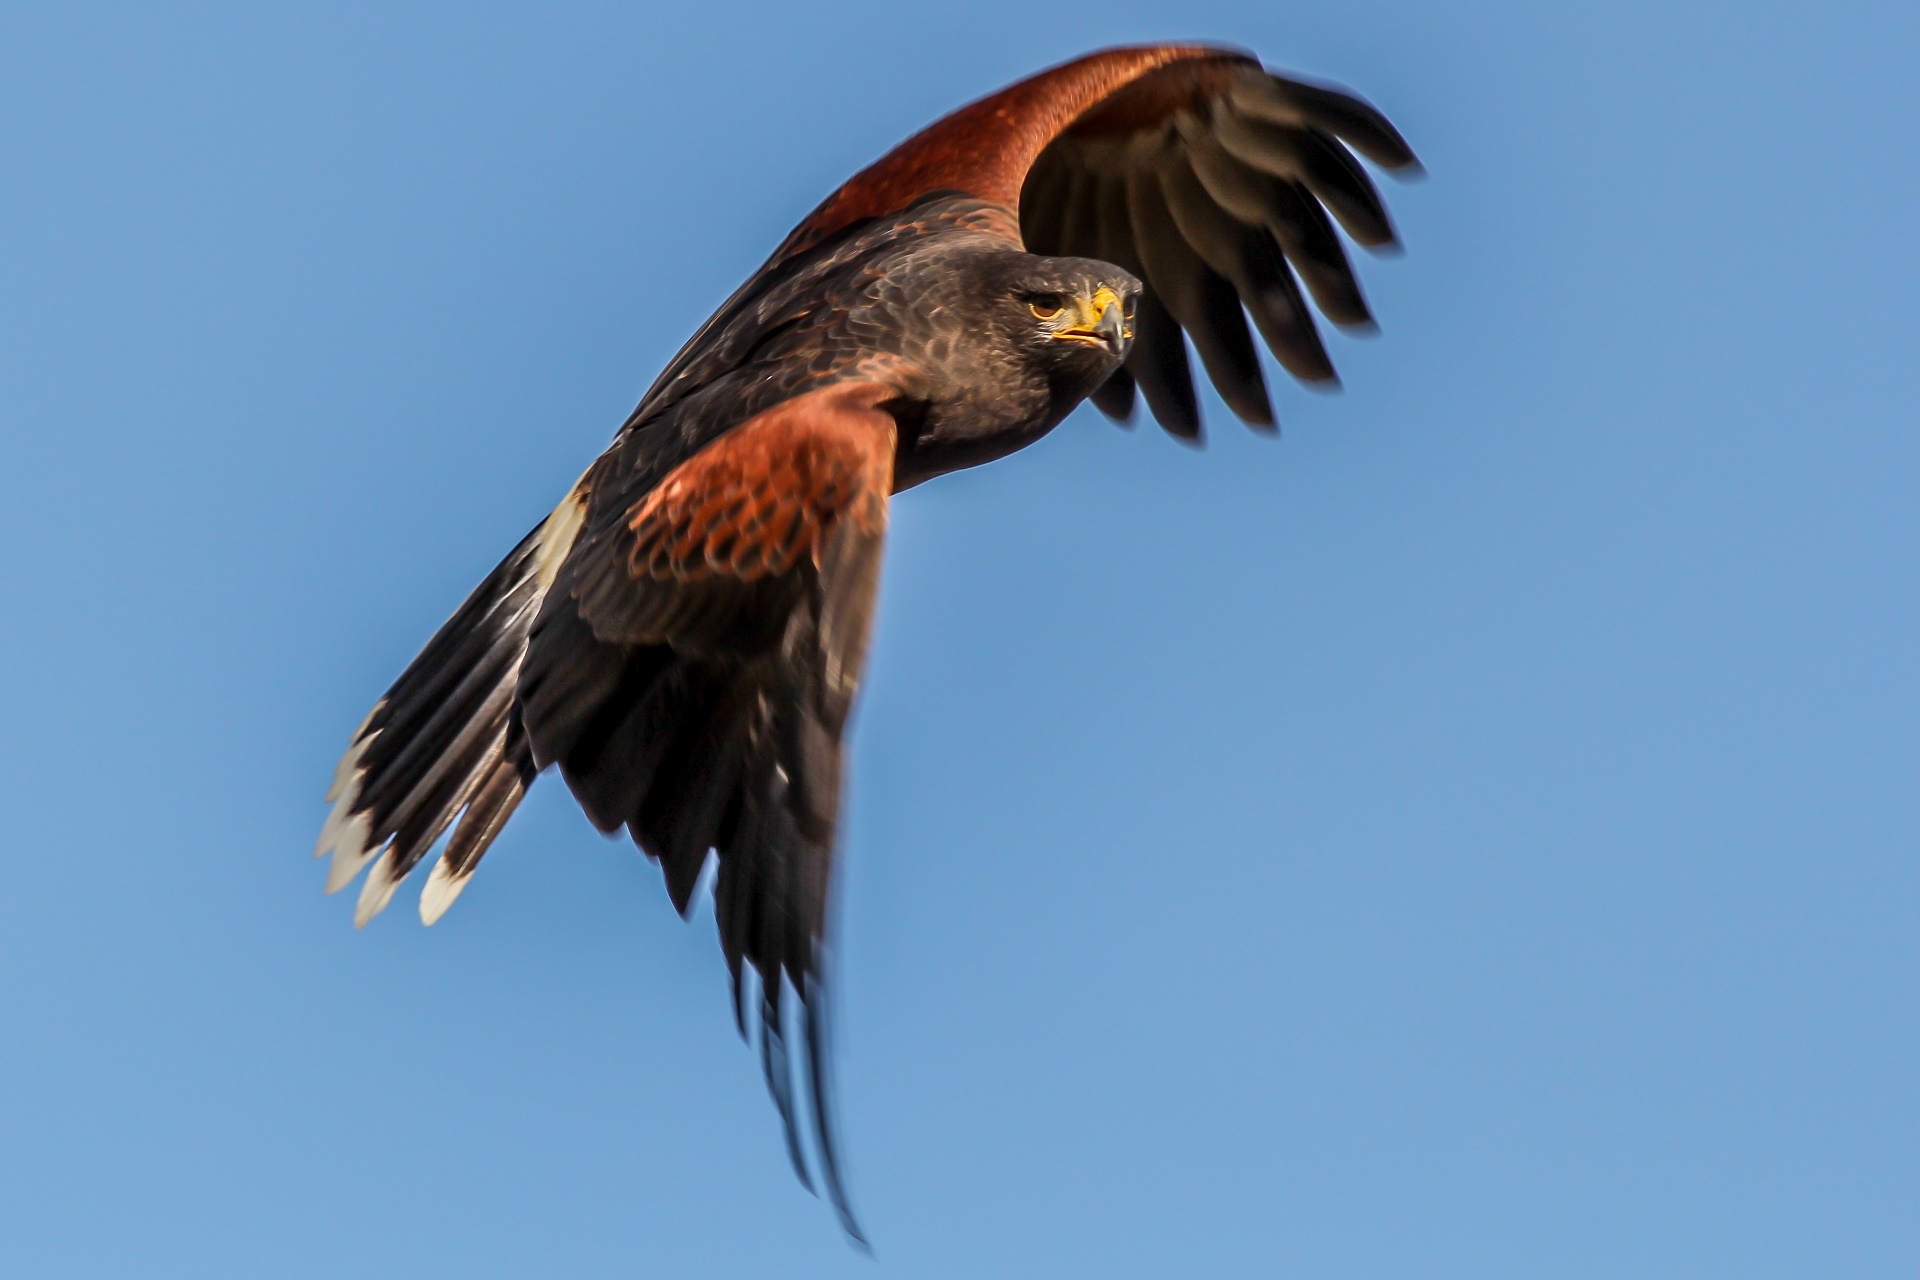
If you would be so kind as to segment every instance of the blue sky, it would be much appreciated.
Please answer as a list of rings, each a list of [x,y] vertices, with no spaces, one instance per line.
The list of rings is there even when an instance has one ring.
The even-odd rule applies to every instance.
[[[1919,26],[1909,5],[1115,4],[1100,6],[14,6],[0,25],[0,497],[6,885],[0,907],[0,1235],[11,1275],[1220,1277],[1911,1276],[1920,1266],[1920,921],[1920,606],[1919,296]],[[445,615],[596,454],[663,361],[800,216],[846,175],[936,114],[1031,70],[1103,43],[1218,38],[1366,93],[1404,129],[1432,176],[1387,189],[1410,252],[1363,266],[1383,334],[1330,340],[1348,389],[1332,397],[1277,385],[1281,441],[1246,434],[1213,400],[1204,452],[1082,413],[1023,455],[913,491],[896,506],[876,652],[859,724],[838,939],[842,1105],[853,1188],[879,1261],[860,1259],[791,1177],[753,1059],[735,1040],[710,915],[680,923],[651,868],[543,781],[450,916],[425,931],[407,903],[358,934],[309,857],[334,759],[367,707]]]

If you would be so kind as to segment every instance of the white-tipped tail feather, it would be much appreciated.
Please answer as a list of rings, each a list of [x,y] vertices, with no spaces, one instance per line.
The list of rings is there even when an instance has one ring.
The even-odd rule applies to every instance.
[[[360,725],[338,766],[327,798],[333,805],[316,845],[315,857],[332,854],[326,892],[335,894],[372,863],[354,913],[358,927],[387,906],[396,888],[450,827],[454,831],[422,894],[421,919],[430,925],[449,907],[516,806],[535,773],[512,699],[533,618],[580,526],[585,506],[584,480],[463,603]]]
[[[368,727],[386,704],[384,698],[368,714],[354,732],[351,740],[353,744],[338,763],[332,783],[325,797],[325,802],[332,803],[339,799],[349,788],[356,788],[361,773],[360,760],[371,738],[367,733]]]
[[[422,923],[430,927],[441,917],[457,898],[470,878],[471,870],[457,874],[450,869],[447,859],[443,857],[435,863],[421,897],[419,907]]]
[[[392,847],[388,847],[382,851],[369,870],[356,904],[354,923],[356,928],[362,927],[387,906],[400,882],[400,877],[394,874]]]
[[[371,818],[366,811],[355,811],[365,773],[359,762],[376,735],[371,734],[357,740],[340,762],[327,798],[333,805],[317,842],[314,857],[319,858],[332,853],[326,889],[327,894],[336,893],[350,882],[375,852],[370,846]],[[381,709],[377,706],[357,732],[364,733],[367,725]]]

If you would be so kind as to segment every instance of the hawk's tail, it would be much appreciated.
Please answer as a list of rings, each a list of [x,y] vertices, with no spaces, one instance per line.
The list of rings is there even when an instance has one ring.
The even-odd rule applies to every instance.
[[[457,818],[457,825],[421,896],[421,917],[430,925],[449,907],[524,795],[537,771],[513,699],[532,621],[579,522],[572,496],[515,548],[445,623],[369,714],[340,762],[328,798],[334,804],[316,846],[315,857],[333,852],[326,892],[343,889],[371,860],[372,864],[358,901],[354,922],[360,926],[386,906],[395,889]]]

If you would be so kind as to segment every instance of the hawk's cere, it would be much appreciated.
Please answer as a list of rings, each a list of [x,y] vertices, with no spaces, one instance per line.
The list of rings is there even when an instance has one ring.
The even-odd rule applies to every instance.
[[[710,853],[718,856],[714,906],[742,1035],[753,1003],[766,1073],[801,1180],[810,1182],[796,1111],[811,1109],[820,1171],[848,1233],[859,1239],[840,1174],[826,1076],[823,944],[841,789],[842,746],[867,647],[891,495],[943,473],[988,462],[1036,441],[1088,396],[1109,416],[1127,418],[1138,394],[1166,431],[1191,439],[1201,432],[1187,341],[1231,411],[1255,428],[1274,423],[1247,315],[1283,368],[1306,382],[1335,378],[1300,286],[1335,325],[1368,326],[1370,316],[1334,224],[1368,248],[1394,244],[1394,230],[1357,153],[1391,171],[1416,166],[1407,144],[1375,108],[1343,92],[1272,75],[1243,52],[1165,44],[1103,51],[1042,73],[944,117],[853,178],[808,216],[670,362],[604,453],[446,623],[368,715],[338,767],[317,855],[332,853],[329,893],[368,868],[355,917],[363,925],[452,826],[419,900],[428,925],[452,904],[538,773],[554,765],[600,831],[625,830],[662,869],[672,902],[685,914]],[[810,1108],[797,1103],[788,1045],[801,1046]]]

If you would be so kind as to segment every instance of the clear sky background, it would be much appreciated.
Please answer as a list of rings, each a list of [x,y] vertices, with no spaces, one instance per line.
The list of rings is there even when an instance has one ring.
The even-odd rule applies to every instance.
[[[1016,3],[954,5],[11,5],[0,18],[0,662],[6,677],[0,937],[0,1266],[12,1276],[1337,1277],[1910,1276],[1920,1272],[1920,374],[1919,20],[1911,3]],[[1022,455],[918,489],[897,503],[874,663],[859,724],[837,948],[844,1141],[878,1263],[857,1256],[790,1174],[754,1059],[735,1039],[709,908],[685,925],[631,845],[603,840],[545,779],[444,922],[421,929],[412,885],[362,933],[309,857],[333,763],[361,716],[448,611],[572,482],[693,326],[842,178],[939,113],[1037,68],[1108,42],[1217,38],[1367,94],[1404,129],[1432,176],[1386,187],[1410,252],[1363,265],[1382,336],[1330,340],[1348,390],[1331,398],[1275,382],[1284,438],[1253,438],[1213,400],[1204,452],[1082,412]]]

